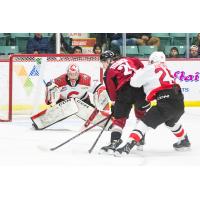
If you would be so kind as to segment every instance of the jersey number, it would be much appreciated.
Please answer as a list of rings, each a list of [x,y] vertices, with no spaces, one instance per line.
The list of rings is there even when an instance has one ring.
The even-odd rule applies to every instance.
[[[163,72],[162,73],[159,79],[159,80],[162,86],[163,85],[167,85],[175,82],[172,80],[172,79],[168,81],[166,81],[164,80],[167,74],[168,72],[169,77],[172,78],[173,78],[170,72],[170,71],[167,70],[167,73],[166,72],[163,68],[156,68],[155,71],[155,73]]]
[[[113,64],[111,67],[115,69],[120,70],[120,71],[124,69],[124,74],[125,76],[128,75],[132,74],[133,70],[133,68],[131,68],[126,59],[121,59],[121,60]]]

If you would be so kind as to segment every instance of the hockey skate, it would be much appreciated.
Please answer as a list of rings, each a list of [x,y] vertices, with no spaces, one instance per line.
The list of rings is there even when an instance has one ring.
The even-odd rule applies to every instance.
[[[139,151],[143,151],[143,149],[145,142],[145,134],[142,139],[141,138],[140,142],[137,142],[136,145],[136,149]]]
[[[190,150],[190,147],[191,145],[187,135],[184,137],[185,138],[181,140],[176,143],[173,144],[174,149],[178,151],[185,151]]]
[[[133,147],[138,143],[134,140],[131,142],[127,142],[123,147],[116,149],[114,154],[117,158],[118,157],[125,155],[128,155]]]
[[[102,147],[99,152],[99,154],[101,154],[105,153],[110,154],[110,155],[114,153],[116,149],[123,141],[120,139],[116,140],[111,141],[111,143],[107,146]]]

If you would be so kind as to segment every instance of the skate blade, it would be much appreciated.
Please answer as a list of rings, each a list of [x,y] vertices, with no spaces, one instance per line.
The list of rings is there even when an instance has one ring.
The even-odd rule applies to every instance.
[[[182,148],[173,148],[177,151],[182,152],[190,151],[191,149],[191,147],[184,147]]]
[[[101,155],[106,154],[106,151],[101,149],[100,149],[98,153],[99,154]]]
[[[117,157],[124,157],[128,155],[126,152],[119,153],[118,151],[115,151],[114,156]]]
[[[49,152],[50,150],[50,149],[44,146],[40,145],[38,145],[37,148],[41,151],[45,152]]]
[[[98,153],[98,154],[105,155],[113,155],[114,153],[114,151],[110,149],[107,151],[106,151],[102,149],[100,149]]]
[[[139,145],[141,146],[137,146],[136,150],[139,151],[143,151],[143,145]]]

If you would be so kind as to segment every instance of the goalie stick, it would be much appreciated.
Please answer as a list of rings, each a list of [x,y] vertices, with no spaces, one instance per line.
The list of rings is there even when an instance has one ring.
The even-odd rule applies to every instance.
[[[103,119],[97,123],[92,125],[92,126],[89,127],[85,129],[69,139],[62,143],[61,144],[49,149],[51,151],[53,151],[59,148],[68,143],[74,139],[78,137],[84,133],[88,131],[101,123],[105,121],[107,120],[105,119],[110,119],[110,115],[109,117]],[[105,126],[105,128],[107,124],[106,122]],[[105,129],[104,127],[103,130]]]

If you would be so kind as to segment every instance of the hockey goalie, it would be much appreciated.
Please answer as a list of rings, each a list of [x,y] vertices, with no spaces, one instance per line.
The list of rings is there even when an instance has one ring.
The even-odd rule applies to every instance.
[[[67,68],[66,73],[52,80],[46,84],[46,97],[45,101],[47,105],[51,105],[48,109],[44,110],[33,116],[31,118],[33,125],[36,130],[41,130],[46,128],[73,115],[75,115],[85,121],[83,128],[96,123],[109,116],[109,98],[105,88],[99,81],[93,81],[91,77],[88,75],[80,72],[79,67],[76,63],[70,63]],[[104,121],[98,125],[103,127],[105,123]],[[108,128],[112,123],[111,119],[107,126]],[[93,96],[93,103],[92,103],[89,96]]]

